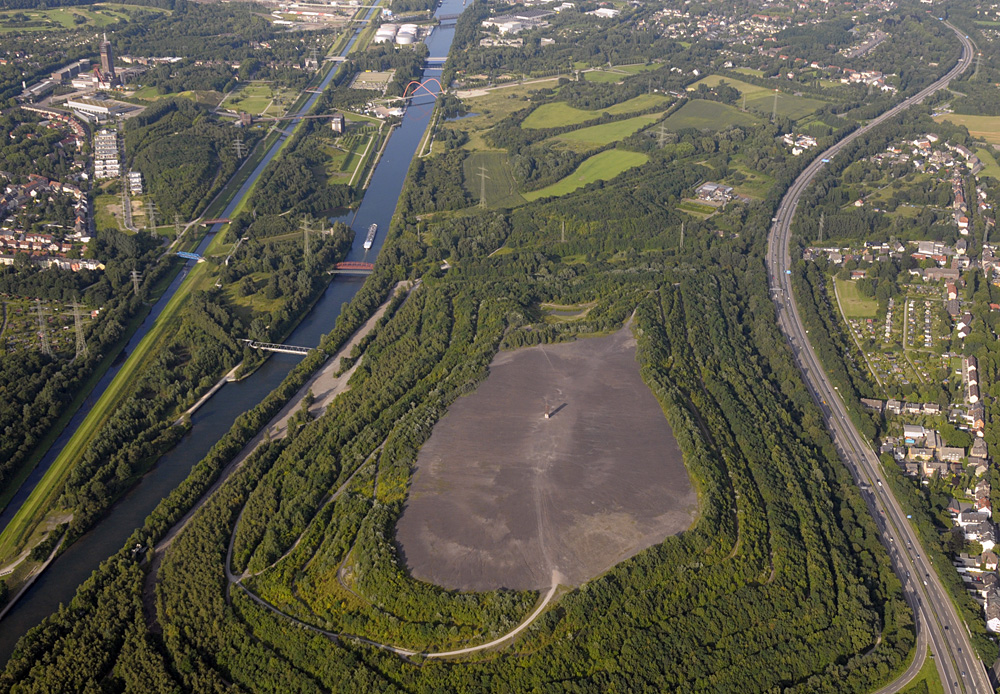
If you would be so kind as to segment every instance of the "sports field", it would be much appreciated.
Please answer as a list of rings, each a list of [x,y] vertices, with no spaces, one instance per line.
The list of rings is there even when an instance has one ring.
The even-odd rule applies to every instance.
[[[549,196],[561,196],[572,192],[590,183],[601,180],[610,180],[626,170],[642,165],[648,161],[648,157],[644,154],[620,150],[608,150],[588,158],[570,175],[554,184],[541,189],[523,194],[523,197],[529,201]]]
[[[599,117],[604,113],[619,115],[643,110],[661,105],[667,105],[668,97],[658,94],[645,94],[604,109],[590,110],[579,109],[562,102],[554,102],[543,104],[534,110],[522,123],[522,128],[535,129],[558,127],[570,125],[576,125]]]
[[[668,128],[675,131],[687,128],[695,128],[703,130],[719,130],[735,125],[755,125],[761,122],[759,117],[751,113],[742,112],[737,109],[718,102],[695,99],[688,102],[668,117],[664,122]]]
[[[568,149],[583,153],[591,149],[613,143],[623,139],[659,120],[663,114],[651,114],[579,129],[552,138],[547,141],[556,143]]]
[[[980,139],[992,144],[1000,144],[1000,116],[981,116],[950,114],[946,114],[933,117],[936,122],[950,122],[955,125],[965,126],[973,138]]]
[[[420,450],[406,505],[396,529],[396,538],[413,577],[449,588],[467,590],[547,588],[553,569],[565,575],[567,584],[579,585],[619,562],[691,526],[698,504],[679,449],[658,402],[641,378],[632,334],[626,327],[613,335],[499,353],[490,365],[489,375],[475,392],[454,402]]]
[[[856,281],[835,279],[838,294],[841,307],[846,318],[872,318],[876,316],[879,303],[875,300],[860,296]]]
[[[505,152],[476,152],[469,155],[463,163],[465,185],[470,194],[478,201],[482,191],[480,173],[482,167],[488,177],[485,182],[485,196],[487,206],[493,208],[510,208],[524,203],[525,199],[518,193],[517,184],[512,174],[508,157]]]
[[[747,109],[760,113],[770,114],[775,106],[775,96],[777,92],[777,112],[779,116],[797,120],[813,113],[826,104],[823,100],[799,96],[744,82],[728,76],[714,74],[706,77],[692,85],[705,84],[710,87],[714,87],[723,82],[736,89],[745,97],[745,105]],[[744,105],[741,100],[740,106]]]

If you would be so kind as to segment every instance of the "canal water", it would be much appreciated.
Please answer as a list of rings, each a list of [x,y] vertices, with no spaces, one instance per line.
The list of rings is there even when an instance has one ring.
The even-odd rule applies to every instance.
[[[254,406],[279,385],[301,356],[276,353],[246,380],[226,385],[192,416],[192,431],[116,504],[100,524],[60,555],[0,623],[0,664],[7,661],[19,637],[73,597],[77,589],[105,558],[117,551],[165,495],[175,488],[242,412]],[[434,96],[426,95],[412,100],[399,126],[395,127],[358,211],[341,219],[357,231],[348,259],[373,261],[383,244],[410,163],[421,143],[433,110]],[[363,277],[337,276],[318,302],[287,339],[290,344],[313,346],[334,327],[342,305],[350,300],[363,284]],[[454,25],[437,27],[427,41],[431,56],[447,56],[454,33]],[[436,14],[460,14],[464,8],[463,0],[444,0]],[[243,196],[277,150],[277,143],[234,199]],[[372,248],[366,252],[361,245],[371,223],[378,224],[378,233]],[[440,69],[427,69],[423,78],[440,77]],[[235,202],[222,214],[226,218],[235,207]],[[313,96],[303,109],[309,109],[318,95]],[[323,83],[324,89],[333,75],[333,69]],[[157,315],[163,308],[158,303],[152,312]],[[165,296],[173,295],[173,285]],[[356,33],[345,53],[352,47]],[[207,238],[198,250],[207,246]]]

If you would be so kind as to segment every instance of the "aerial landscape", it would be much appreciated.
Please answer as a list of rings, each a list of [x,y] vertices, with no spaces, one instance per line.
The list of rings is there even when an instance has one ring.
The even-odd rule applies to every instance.
[[[129,0],[0,0],[0,692],[863,692],[923,694],[996,691],[1000,681],[1000,331],[1000,5],[970,0],[316,0]]]

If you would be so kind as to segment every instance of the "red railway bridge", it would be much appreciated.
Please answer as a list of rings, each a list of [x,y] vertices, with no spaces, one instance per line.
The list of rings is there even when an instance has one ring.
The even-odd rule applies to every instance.
[[[344,261],[334,264],[333,274],[369,275],[373,272],[374,268],[373,263],[358,261]]]

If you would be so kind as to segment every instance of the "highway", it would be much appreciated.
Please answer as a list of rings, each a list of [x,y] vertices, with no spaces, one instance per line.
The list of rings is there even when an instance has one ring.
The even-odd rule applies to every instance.
[[[889,553],[893,568],[902,582],[905,596],[915,613],[919,635],[917,659],[923,659],[922,646],[925,636],[930,645],[945,692],[993,692],[985,668],[972,648],[967,630],[921,546],[902,509],[885,482],[878,458],[850,420],[844,405],[823,369],[810,343],[792,293],[790,252],[791,222],[802,194],[825,164],[857,138],[947,85],[970,66],[974,56],[974,47],[969,38],[949,23],[943,22],[961,39],[962,52],[957,64],[941,79],[877,117],[816,157],[794,182],[783,199],[775,216],[768,238],[767,263],[770,290],[776,306],[779,326],[789,341],[805,382],[822,411],[839,453],[858,484]],[[904,687],[915,671],[911,668],[893,683],[880,691],[898,691]]]

